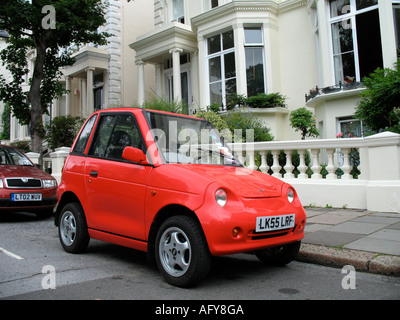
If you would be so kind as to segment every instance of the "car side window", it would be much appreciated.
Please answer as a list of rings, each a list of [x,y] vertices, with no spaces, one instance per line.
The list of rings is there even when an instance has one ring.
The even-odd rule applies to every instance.
[[[86,148],[87,143],[91,134],[92,130],[97,118],[97,115],[95,115],[87,122],[78,139],[73,150],[73,153],[79,153],[83,154]]]
[[[110,115],[105,115],[100,118],[98,128],[95,135],[93,143],[89,152],[89,155],[102,158],[117,160],[123,160],[122,155],[124,149],[128,146],[144,150],[143,149],[144,144],[134,115],[130,114],[112,114]]]

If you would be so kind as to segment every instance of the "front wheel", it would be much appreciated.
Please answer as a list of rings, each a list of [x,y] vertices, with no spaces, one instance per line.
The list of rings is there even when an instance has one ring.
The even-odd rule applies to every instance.
[[[62,209],[60,217],[59,226],[59,238],[64,250],[70,253],[78,253],[83,252],[86,248],[89,242],[90,238],[88,232],[86,221],[82,207],[79,203],[69,203]]]
[[[295,259],[300,249],[301,241],[292,243],[287,245],[269,248],[255,252],[258,259],[264,263],[270,265],[281,266],[285,265],[289,263]]]
[[[195,220],[188,216],[173,216],[165,221],[161,226],[157,233],[155,255],[158,267],[167,282],[172,285],[180,287],[189,287],[194,285],[206,277],[209,271],[211,263],[211,257],[204,235],[200,226]]]

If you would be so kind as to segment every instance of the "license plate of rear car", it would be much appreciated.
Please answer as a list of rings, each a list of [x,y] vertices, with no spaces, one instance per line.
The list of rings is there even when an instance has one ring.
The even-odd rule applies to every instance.
[[[257,217],[256,226],[256,232],[263,232],[280,230],[284,229],[293,228],[295,225],[295,214],[292,214],[288,215],[271,216],[263,217]]]
[[[42,201],[42,194],[38,193],[14,193],[16,194],[11,194],[11,201],[15,202],[28,201]]]

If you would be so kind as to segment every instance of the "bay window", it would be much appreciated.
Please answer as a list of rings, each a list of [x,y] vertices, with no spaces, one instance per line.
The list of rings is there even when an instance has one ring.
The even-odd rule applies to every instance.
[[[383,66],[383,61],[378,4],[378,0],[329,0],[331,34],[332,40],[332,49],[336,83],[350,83],[362,80],[363,77],[367,76],[377,68]]]

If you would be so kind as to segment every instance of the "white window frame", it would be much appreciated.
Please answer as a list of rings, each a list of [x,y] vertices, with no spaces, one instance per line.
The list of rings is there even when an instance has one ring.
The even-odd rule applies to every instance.
[[[174,0],[171,0],[171,13],[170,11],[171,17],[171,21],[179,22],[184,24],[186,20],[185,17],[185,0],[179,0],[182,1],[183,9],[183,15],[178,17],[175,17],[174,12]]]
[[[329,33],[330,44],[331,60],[331,64],[333,69],[332,78],[333,83],[337,83],[339,81],[336,77],[335,60],[332,31],[332,25],[336,23],[343,23],[348,24],[347,20],[350,20],[351,30],[352,30],[353,48],[354,59],[355,69],[355,77],[357,82],[361,81],[359,59],[358,43],[357,39],[356,20],[356,16],[363,13],[374,10],[379,10],[379,4],[378,4],[359,10],[356,9],[356,0],[350,0],[350,12],[336,17],[331,18],[330,5],[329,0],[326,0],[326,6],[328,15]]]
[[[206,72],[207,94],[207,105],[211,105],[210,94],[210,85],[221,81],[222,101],[222,105],[226,107],[226,81],[232,79],[237,79],[237,71],[235,65],[235,77],[225,79],[225,55],[232,53],[235,53],[235,45],[231,48],[224,50],[223,47],[223,34],[229,31],[232,31],[234,36],[234,33],[233,30],[225,30],[225,31],[212,35],[206,38],[205,45],[206,53]],[[221,80],[212,82],[210,82],[209,67],[209,60],[217,57],[221,57]],[[215,53],[208,54],[208,40],[210,37],[220,35],[220,42],[221,50]],[[236,41],[235,37],[233,38],[234,42]],[[235,58],[236,60],[236,55]]]
[[[209,2],[210,10],[218,7],[221,5],[219,0],[217,0],[218,3],[216,7],[213,8],[212,5],[213,0],[209,0]]]
[[[258,48],[262,48],[262,52],[263,70],[264,90],[264,93],[268,92],[267,91],[267,86],[266,77],[267,79],[266,70],[265,49],[265,45],[263,29],[262,26],[244,26],[243,30],[244,34],[243,37],[244,41],[245,55],[245,59],[247,58],[246,55],[246,48],[253,48],[251,47]],[[246,41],[245,30],[248,29],[258,29],[260,30],[261,38],[261,42],[259,43],[247,43]],[[247,73],[246,76],[246,88],[247,96],[248,94]]]

